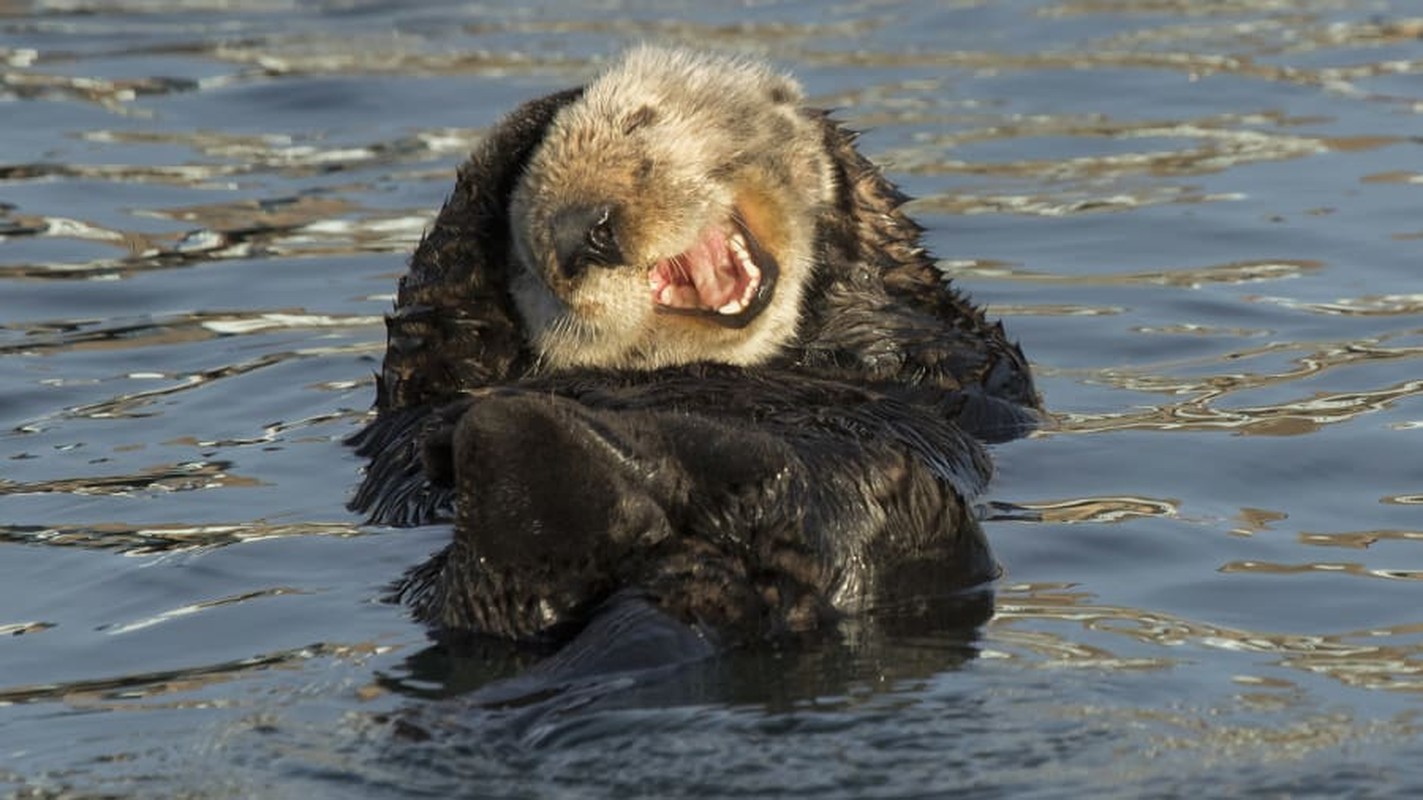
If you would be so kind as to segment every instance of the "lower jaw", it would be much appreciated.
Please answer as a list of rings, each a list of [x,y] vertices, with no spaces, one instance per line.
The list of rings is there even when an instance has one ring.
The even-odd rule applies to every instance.
[[[699,316],[663,313],[654,308],[630,325],[610,328],[580,317],[566,314],[545,328],[535,344],[538,355],[538,369],[543,372],[582,368],[650,370],[704,362],[722,363],[736,366],[752,366],[762,364],[775,357],[795,337],[794,322],[778,324],[777,308],[766,308],[740,328],[727,327]],[[780,336],[777,328],[785,328]]]

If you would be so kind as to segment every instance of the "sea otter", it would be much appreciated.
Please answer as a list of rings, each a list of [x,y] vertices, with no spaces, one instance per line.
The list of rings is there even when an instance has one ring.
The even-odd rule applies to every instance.
[[[456,186],[401,277],[376,398],[377,416],[353,441],[372,462],[352,504],[383,524],[422,524],[454,511],[454,542],[403,580],[396,593],[436,628],[524,640],[562,640],[575,634],[612,603],[634,601],[733,645],[830,627],[845,614],[982,584],[998,570],[968,503],[991,474],[982,442],[1004,440],[1031,430],[1040,409],[1027,362],[1018,347],[948,282],[920,243],[920,228],[900,210],[905,198],[855,148],[855,136],[820,110],[806,108],[797,82],[749,59],[640,46],[586,85],[526,103],[496,125],[458,171]]]

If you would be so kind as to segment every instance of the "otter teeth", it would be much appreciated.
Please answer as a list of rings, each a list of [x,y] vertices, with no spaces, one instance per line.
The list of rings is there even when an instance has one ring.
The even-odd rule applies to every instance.
[[[728,239],[728,245],[740,269],[744,272],[748,279],[740,297],[733,299],[717,309],[718,313],[725,315],[739,314],[747,308],[759,287],[762,272],[751,257],[744,238],[738,233],[734,233]]]
[[[647,284],[654,302],[663,307],[691,310],[701,310],[725,316],[741,315],[752,307],[762,284],[764,271],[755,263],[748,241],[741,233],[733,231],[719,237],[704,233],[701,241],[689,250],[676,256],[659,260],[647,274]],[[719,299],[721,306],[712,306],[713,298]]]
[[[740,233],[733,233],[727,240],[729,246],[739,265],[752,277],[759,277],[760,272],[751,257],[746,242]]]

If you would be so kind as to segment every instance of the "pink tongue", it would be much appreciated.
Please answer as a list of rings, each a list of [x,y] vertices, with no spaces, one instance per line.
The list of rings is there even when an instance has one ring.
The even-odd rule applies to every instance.
[[[703,234],[696,244],[683,253],[687,261],[688,272],[694,284],[702,306],[711,309],[720,308],[739,296],[740,271],[732,264],[725,234],[714,226]]]

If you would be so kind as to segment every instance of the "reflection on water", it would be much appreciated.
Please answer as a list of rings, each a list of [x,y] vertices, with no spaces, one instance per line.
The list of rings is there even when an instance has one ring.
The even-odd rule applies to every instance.
[[[243,672],[294,667],[315,659],[338,659],[359,661],[382,652],[384,648],[370,644],[345,645],[317,644],[312,646],[284,652],[259,655],[232,662],[178,670],[126,675],[108,679],[13,687],[0,691],[0,704],[30,703],[47,700],[59,700],[76,709],[87,711],[138,711],[165,708],[204,707],[212,701],[183,699],[196,690],[210,688],[241,679]],[[109,631],[114,634],[121,634],[161,620],[135,622],[133,627]],[[193,613],[200,608],[175,609],[170,615]],[[31,626],[13,633],[33,633],[43,626]],[[259,595],[248,597],[232,598],[215,603],[236,602]]]
[[[351,524],[317,523],[275,524],[265,523],[184,526],[176,524],[145,526],[133,526],[115,523],[78,527],[47,528],[36,526],[0,526],[0,541],[22,544],[38,544],[108,550],[139,557],[199,548],[210,548],[276,537],[326,535],[354,536],[360,534],[360,527]]]
[[[1254,359],[1267,360],[1275,372],[1233,373],[1183,377],[1112,368],[1094,371],[1088,380],[1133,391],[1189,398],[1178,402],[1106,414],[1059,413],[1057,432],[1086,433],[1128,429],[1175,430],[1227,429],[1246,435],[1298,435],[1312,433],[1324,425],[1347,421],[1359,416],[1389,408],[1423,393],[1423,380],[1408,380],[1380,388],[1330,392],[1315,391],[1308,398],[1259,406],[1223,406],[1220,401],[1249,390],[1286,385],[1336,369],[1366,363],[1398,360],[1415,361],[1423,357],[1423,346],[1386,346],[1383,339],[1331,344],[1322,348],[1316,343],[1273,343],[1232,352],[1224,358],[1235,368]],[[1179,363],[1164,365],[1172,368],[1193,367],[1197,364]],[[1287,365],[1280,369],[1281,356],[1294,354]],[[1407,364],[1399,373],[1412,373]]]
[[[229,3],[130,0],[0,4],[0,587],[0,785],[22,792],[163,795],[345,794],[588,793],[671,796],[765,795],[792,786],[831,796],[981,787],[984,794],[1413,794],[1423,789],[1419,757],[1423,469],[1423,296],[1418,291],[1423,21],[1408,3],[1384,0],[1041,0],[943,3],[571,4]],[[387,582],[443,544],[447,530],[390,531],[365,526],[342,507],[360,465],[339,443],[367,414],[395,277],[451,185],[452,168],[497,116],[521,100],[580,81],[619,48],[639,39],[741,49],[768,55],[803,78],[813,99],[865,131],[864,148],[907,188],[944,269],[1001,317],[1035,363],[1053,422],[1031,439],[1001,446],[985,527],[1007,572],[993,619],[975,632],[848,627],[842,643],[726,659],[713,667],[532,716],[462,707],[460,698],[527,663],[527,655],[460,661],[380,598]],[[435,734],[422,743],[401,737],[402,723]]]
[[[1372,530],[1364,531],[1333,533],[1300,533],[1300,541],[1306,544],[1357,549],[1365,549],[1378,542],[1394,540],[1423,540],[1423,531],[1407,530]]]
[[[1238,629],[1188,620],[1162,612],[1095,604],[1089,594],[1059,585],[1006,587],[999,596],[991,649],[983,656],[1022,660],[1036,668],[1075,667],[1118,669],[1166,668],[1179,660],[1170,656],[1126,657],[1115,654],[1109,646],[1084,644],[1068,635],[1032,628],[1033,623],[1066,622],[1092,632],[1165,648],[1203,648],[1265,655],[1260,664],[1326,676],[1355,687],[1411,691],[1423,690],[1423,622],[1323,635],[1303,635]],[[1423,571],[1405,575],[1378,575],[1350,564],[1312,564],[1295,566],[1237,563],[1222,565],[1221,572],[1255,572],[1263,574],[1289,574],[1314,570],[1410,580],[1423,579]],[[1235,676],[1234,680],[1257,683],[1282,682],[1277,676]]]

